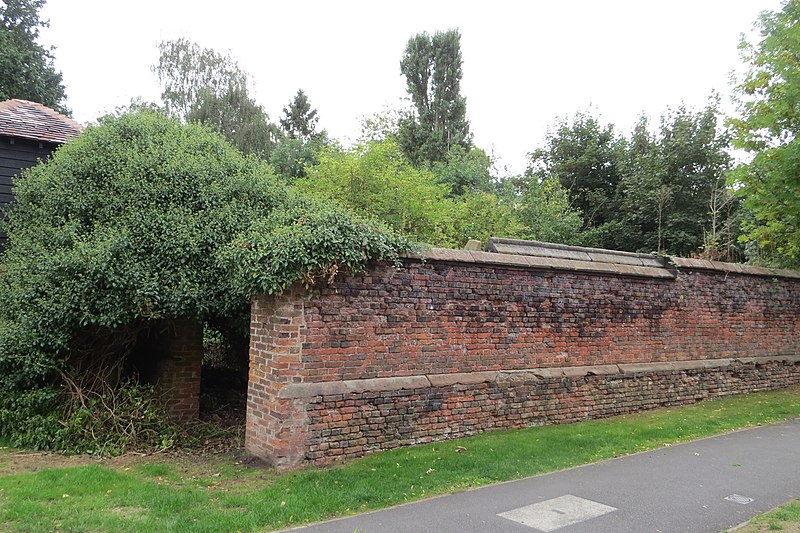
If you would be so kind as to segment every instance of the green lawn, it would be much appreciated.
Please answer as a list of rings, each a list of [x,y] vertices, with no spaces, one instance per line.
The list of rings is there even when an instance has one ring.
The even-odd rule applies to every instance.
[[[758,533],[772,531],[783,531],[786,533],[793,533],[800,532],[800,498],[781,506],[769,512],[759,516],[750,521],[747,525],[737,531],[737,533]]]
[[[556,470],[737,429],[800,416],[800,387],[787,390],[710,401],[687,407],[663,409],[635,415],[565,425],[496,432],[448,442],[385,452],[325,469],[306,469],[277,475],[273,470],[248,467],[229,458],[185,459],[149,458],[126,466],[97,464],[0,475],[0,531],[129,531],[133,532],[196,531],[253,531],[279,528],[409,501],[468,488]],[[0,451],[0,471],[7,471],[15,451]]]

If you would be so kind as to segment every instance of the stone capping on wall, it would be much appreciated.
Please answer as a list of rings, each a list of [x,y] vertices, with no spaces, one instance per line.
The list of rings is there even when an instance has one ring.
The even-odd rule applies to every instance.
[[[564,270],[627,276],[668,279],[674,279],[676,275],[674,270],[662,267],[639,266],[601,262],[510,254],[491,252],[430,248],[425,254],[405,254],[405,258],[414,260],[485,264],[500,266],[511,266],[542,270]]]
[[[668,261],[678,269],[684,268],[688,269],[703,270],[767,277],[800,279],[800,271],[785,269],[778,269],[744,264],[705,260],[703,259],[685,258],[674,256],[670,256]]]
[[[401,257],[409,260],[505,266],[542,270],[558,270],[674,280],[681,269],[711,271],[764,277],[800,279],[800,271],[673,256],[661,256],[653,254],[642,254],[519,240],[491,238],[487,248],[494,251],[457,250],[442,248],[432,248],[420,253],[405,254]]]
[[[666,257],[656,254],[649,254],[576,246],[545,242],[514,239],[496,238],[489,238],[486,251],[491,252],[509,254],[605,263],[660,268],[664,268],[668,266]]]
[[[590,375],[615,376],[623,377],[627,375],[692,370],[702,370],[727,367],[736,363],[743,364],[762,365],[772,362],[779,362],[800,364],[800,355],[796,354],[730,359],[691,360],[681,361],[562,367],[551,367],[517,370],[507,370],[461,373],[437,374],[350,380],[330,382],[294,383],[287,385],[280,390],[278,397],[286,399],[306,399],[319,396],[342,395],[352,393],[379,392],[459,385],[470,385],[495,382],[518,381],[547,378],[580,378]]]

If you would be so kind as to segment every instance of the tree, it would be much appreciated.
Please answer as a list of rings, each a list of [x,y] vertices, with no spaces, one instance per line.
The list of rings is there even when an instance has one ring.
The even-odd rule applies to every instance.
[[[268,159],[279,142],[280,133],[276,125],[270,122],[262,107],[249,98],[246,88],[232,85],[220,96],[205,88],[199,92],[197,101],[188,114],[187,121],[209,125],[220,133],[242,152],[256,155],[263,159]]]
[[[285,135],[278,143],[270,156],[270,161],[278,174],[290,181],[306,176],[308,168],[318,163],[317,154],[329,144],[328,136],[326,131],[317,132],[316,128],[319,118],[317,110],[312,108],[305,92],[299,89],[293,100],[283,110],[284,115],[280,120],[281,127]]]
[[[719,114],[716,97],[712,97],[710,103],[701,111],[693,111],[683,106],[667,112],[661,117],[658,129],[652,133],[646,118],[642,117],[635,127],[620,163],[622,178],[619,188],[619,224],[623,230],[619,232],[621,248],[635,251],[669,253],[686,256],[701,253],[717,259],[735,259],[735,252],[732,248],[733,214],[735,204],[728,204],[724,210],[718,201],[725,190],[725,174],[730,164],[728,135],[719,129]],[[709,232],[715,235],[709,240]]]
[[[754,44],[743,39],[740,47],[742,58],[749,70],[738,82],[736,89],[740,116],[730,121],[734,136],[734,146],[749,151],[753,156],[752,161],[737,168],[730,178],[746,207],[753,215],[745,224],[745,240],[759,248],[762,258],[775,263],[793,266],[800,266],[800,143],[800,67],[797,59],[800,54],[800,1],[786,0],[781,11],[762,13],[757,22],[761,38]]]
[[[571,122],[564,118],[558,122],[554,132],[549,132],[545,141],[545,146],[530,153],[527,175],[541,181],[555,179],[568,191],[570,204],[582,213],[584,229],[596,228],[614,219],[617,213],[617,187],[620,181],[619,160],[624,142],[616,133],[613,125],[602,125],[598,119],[586,113],[576,113]]]
[[[447,153],[444,161],[437,162],[432,165],[432,170],[438,181],[449,186],[454,196],[462,196],[471,192],[492,192],[494,188],[490,172],[491,160],[487,154],[480,148],[473,148],[468,151],[458,145],[451,148]]]
[[[663,115],[657,129],[652,132],[648,120],[642,116],[629,138],[617,134],[613,125],[603,125],[593,116],[579,112],[571,121],[565,119],[559,122],[554,132],[548,134],[544,146],[532,152],[526,175],[540,184],[553,179],[568,191],[570,206],[583,214],[582,239],[586,244],[613,249],[649,252],[655,251],[683,255],[705,253],[716,258],[732,258],[736,255],[731,243],[736,204],[730,202],[723,207],[719,202],[709,203],[725,189],[724,175],[730,163],[728,134],[719,128],[718,99],[713,95],[709,105],[697,113],[682,106]]]
[[[402,74],[406,77],[407,89],[415,109],[415,114],[407,116],[401,120],[399,133],[400,145],[411,162],[415,165],[445,161],[446,155],[452,147],[459,146],[468,151],[471,146],[471,136],[466,115],[466,100],[460,93],[460,83],[462,76],[462,59],[460,47],[460,34],[457,29],[444,32],[437,32],[432,36],[424,32],[413,36],[408,42],[400,64]]]
[[[440,182],[431,171],[414,167],[402,152],[396,140],[391,138],[375,140],[349,150],[341,150],[330,147],[319,154],[319,163],[309,169],[307,177],[294,182],[299,189],[339,203],[361,214],[377,218],[396,230],[421,242],[437,246],[462,247],[470,239],[486,240],[492,236],[512,237],[521,236],[524,229],[515,218],[511,204],[491,193],[472,191],[462,196],[454,197],[448,185]]]
[[[390,138],[380,141],[373,141],[364,146],[358,146],[350,150],[329,149],[319,154],[319,163],[308,170],[308,176],[295,182],[299,189],[326,198],[335,200],[361,214],[378,218],[400,232],[411,236],[420,241],[435,245],[451,244],[447,237],[452,202],[447,198],[450,192],[448,186],[438,183],[431,172],[414,168],[406,158],[395,141]]]
[[[212,49],[204,48],[184,38],[159,42],[159,62],[152,68],[163,88],[162,97],[167,115],[189,122],[199,122],[209,126],[221,133],[242,152],[255,154],[267,159],[279,138],[278,127],[271,123],[267,114],[249,95],[247,73],[240,69],[235,59],[228,55],[221,55]]]
[[[514,203],[503,196],[481,191],[469,191],[453,200],[451,222],[447,229],[448,241],[456,248],[462,247],[470,240],[478,240],[485,245],[490,237],[517,238],[528,238],[529,228],[520,222]]]
[[[8,216],[8,239],[0,280],[0,433],[30,447],[60,447],[74,437],[64,419],[70,402],[62,385],[75,377],[75,357],[101,363],[126,357],[139,332],[165,321],[180,319],[219,323],[247,320],[250,297],[257,292],[274,294],[296,283],[312,284],[319,278],[329,279],[335,272],[359,269],[370,259],[396,259],[398,251],[408,249],[407,242],[377,224],[359,218],[346,211],[304,197],[273,176],[265,162],[241,154],[220,136],[199,124],[184,124],[147,109],[137,113],[107,118],[58,150],[48,161],[24,172],[15,185],[15,207]],[[75,345],[91,345],[91,351],[75,351]]]
[[[48,27],[49,23],[40,19],[39,13],[46,0],[5,0],[0,6],[0,84],[0,101],[13,98],[35,101],[68,115],[70,111],[63,105],[66,98],[65,91],[62,81],[62,74],[55,69],[54,64],[53,48],[45,48],[36,42],[41,28]]]
[[[728,152],[729,138],[726,132],[720,130],[716,97],[712,97],[711,101],[704,109],[694,112],[682,106],[662,116],[657,147],[659,183],[653,197],[662,213],[662,247],[674,254],[685,255],[696,253],[704,247],[704,236],[711,224],[709,202],[725,184],[725,174],[730,168],[730,156]]]
[[[581,212],[570,205],[568,191],[554,178],[539,179],[524,176],[503,180],[501,196],[514,206],[514,215],[521,227],[518,233],[523,238],[540,241],[579,245],[584,244],[581,230],[582,224]]]
[[[316,126],[319,119],[318,113],[316,109],[312,109],[309,101],[303,90],[299,89],[293,100],[283,110],[284,115],[280,120],[280,125],[283,130],[290,138],[308,141],[312,139],[316,133]]]

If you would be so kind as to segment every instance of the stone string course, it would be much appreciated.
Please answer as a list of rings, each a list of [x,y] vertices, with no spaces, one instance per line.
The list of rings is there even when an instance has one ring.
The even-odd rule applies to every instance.
[[[247,450],[282,467],[306,461],[324,462],[404,445],[457,437],[494,429],[578,420],[797,384],[800,371],[800,274],[668,257],[662,268],[634,257],[625,264],[606,263],[599,252],[575,259],[518,255],[432,249],[425,260],[409,256],[401,268],[379,263],[363,273],[345,277],[311,295],[297,287],[277,297],[258,296],[252,303],[251,358],[246,443]]]
[[[580,377],[538,377],[536,372],[500,373],[497,380],[472,383],[459,383],[398,390],[374,390],[313,396],[306,405],[308,430],[305,442],[305,460],[321,463],[367,455],[380,450],[468,436],[496,429],[509,429],[600,418],[664,406],[680,405],[728,395],[769,390],[780,387],[800,384],[800,364],[789,362],[747,363],[736,361],[729,366],[610,375],[590,374]]]

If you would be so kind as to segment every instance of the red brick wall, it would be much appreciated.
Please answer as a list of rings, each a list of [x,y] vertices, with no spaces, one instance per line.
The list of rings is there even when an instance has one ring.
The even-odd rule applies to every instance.
[[[488,382],[434,386],[393,391],[316,395],[309,398],[306,406],[308,430],[305,436],[304,453],[306,460],[319,463],[361,456],[385,449],[468,436],[496,429],[520,428],[553,423],[562,423],[629,413],[657,407],[686,404],[710,398],[800,384],[800,369],[796,362],[736,362],[729,368],[655,371],[613,376],[539,377],[529,374]]]
[[[199,322],[188,320],[176,320],[170,326],[163,338],[165,357],[158,362],[156,385],[169,413],[178,420],[186,421],[199,418],[199,402],[203,353],[203,326]]]
[[[490,402],[470,407],[475,418],[494,413],[467,432],[451,428],[454,419],[443,398],[453,395],[432,385],[420,392],[415,381],[400,389],[420,396],[441,395],[442,403],[431,402],[426,421],[435,416],[438,430],[417,420],[409,430],[391,429],[382,416],[364,418],[364,410],[375,410],[383,395],[381,381],[367,391],[348,392],[349,381],[462,373],[682,361],[695,362],[659,381],[666,384],[656,394],[659,406],[673,401],[673,391],[709,371],[696,369],[700,361],[796,355],[800,352],[800,280],[685,268],[673,279],[471,263],[409,260],[403,269],[381,264],[362,274],[346,277],[312,295],[296,289],[278,297],[256,297],[252,309],[250,399],[248,406],[247,448],[279,464],[292,464],[304,459],[319,461],[331,458],[320,451],[338,449],[344,456],[426,439],[450,437],[495,427],[507,427],[609,414],[579,394],[559,413],[541,414],[541,405],[530,403],[530,415],[518,418],[492,405],[511,402],[512,389],[495,383]],[[790,361],[753,386],[732,377],[738,370],[726,363],[725,376],[711,394],[732,393],[793,384],[798,366]],[[355,447],[372,444],[360,452],[345,451],[354,447],[336,445],[331,431],[336,420],[326,414],[339,403],[348,410],[337,415],[355,421],[346,434],[357,435]],[[647,407],[652,403],[637,404],[627,392],[616,399],[612,413]],[[290,384],[304,384],[306,393],[281,395],[281,389]],[[365,434],[363,425],[386,426],[383,437]],[[309,384],[324,384],[316,396],[308,396]],[[612,385],[594,383],[590,388],[599,394]],[[622,377],[602,377],[601,383],[620,381]],[[639,387],[627,377],[625,387]],[[419,434],[418,424],[425,425],[427,433]],[[371,409],[362,404],[371,397]]]
[[[302,343],[308,334],[305,322],[305,294],[298,290],[291,290],[280,296],[256,298],[252,303],[250,361],[246,430],[246,448],[255,455],[266,458],[278,465],[287,465],[302,462],[307,431],[307,419],[303,402],[299,400],[278,398],[278,394],[285,385],[302,381],[303,361],[301,357]]]

